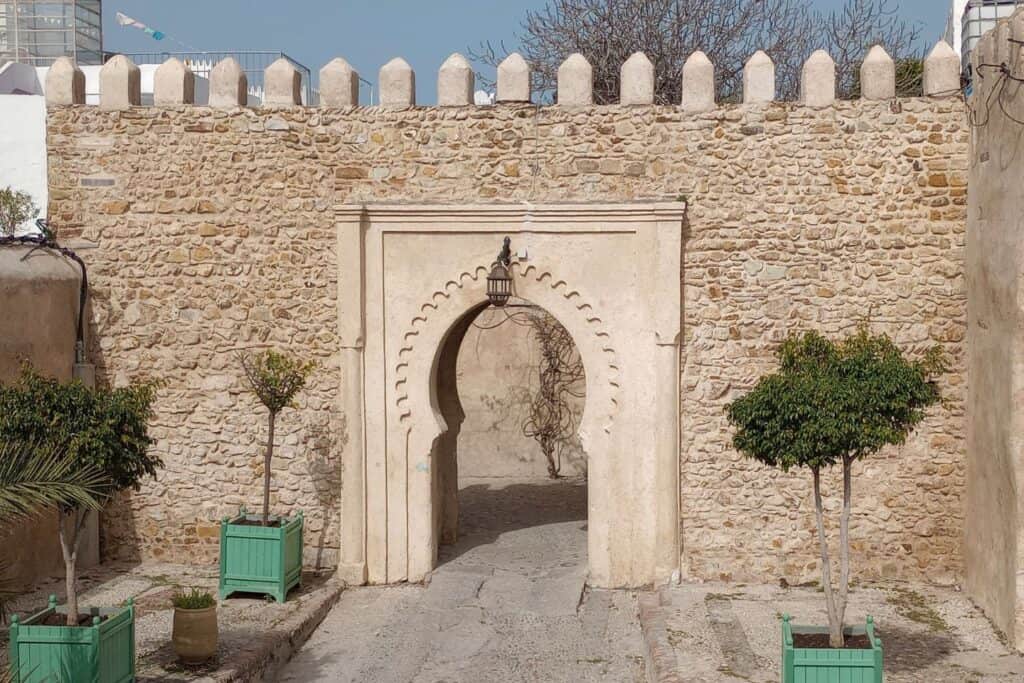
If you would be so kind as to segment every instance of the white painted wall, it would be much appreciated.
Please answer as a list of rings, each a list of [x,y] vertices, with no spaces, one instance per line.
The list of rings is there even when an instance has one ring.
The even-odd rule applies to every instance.
[[[46,119],[45,98],[40,95],[0,95],[0,152],[0,188],[10,186],[16,190],[28,192],[40,209],[40,217],[45,219],[48,199],[46,159]],[[30,223],[23,228],[30,229],[35,227]]]

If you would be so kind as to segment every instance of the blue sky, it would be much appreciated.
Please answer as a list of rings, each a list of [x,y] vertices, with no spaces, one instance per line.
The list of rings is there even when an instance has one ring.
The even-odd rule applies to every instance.
[[[519,23],[526,9],[544,7],[544,0],[199,0],[104,0],[104,48],[122,52],[145,52],[185,50],[175,39],[201,50],[282,50],[315,72],[334,56],[344,56],[365,78],[375,81],[378,68],[396,55],[407,59],[417,74],[417,101],[426,105],[436,100],[435,71],[451,52],[464,52],[482,40],[502,41],[513,48]],[[942,34],[949,3],[944,0],[901,0],[897,3],[903,16],[920,24],[927,43],[933,43]],[[137,29],[118,26],[114,17],[118,10],[168,35],[159,43]],[[829,9],[841,6],[843,0],[813,0],[817,7]]]

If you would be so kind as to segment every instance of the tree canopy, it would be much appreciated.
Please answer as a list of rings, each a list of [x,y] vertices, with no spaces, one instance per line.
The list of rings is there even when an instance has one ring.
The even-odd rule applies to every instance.
[[[699,49],[714,63],[720,101],[738,101],[741,97],[743,64],[756,50],[763,49],[775,62],[778,97],[786,101],[798,98],[803,61],[816,49],[825,49],[836,62],[837,92],[841,98],[852,98],[862,60],[872,45],[881,43],[894,59],[920,58],[924,52],[918,47],[919,28],[899,16],[895,0],[847,0],[841,8],[827,12],[814,10],[810,0],[550,0],[542,9],[526,11],[517,38],[519,49],[532,68],[533,90],[543,99],[551,99],[556,90],[558,66],[573,52],[583,53],[593,68],[594,103],[605,104],[618,102],[620,68],[633,52],[643,51],[655,66],[655,102],[672,105],[680,103],[682,67],[688,57]],[[496,66],[510,50],[485,42],[469,51],[471,58],[485,65]],[[921,90],[919,81],[900,84],[901,92]]]
[[[732,442],[739,451],[763,463],[787,470],[796,466],[823,468],[841,461],[844,455],[856,459],[888,445],[903,443],[914,427],[924,419],[925,409],[941,399],[934,377],[946,369],[940,347],[931,348],[920,360],[908,359],[887,335],[873,335],[864,327],[842,341],[832,341],[813,331],[787,338],[778,351],[779,371],[763,377],[751,391],[728,406],[728,419],[737,428]]]
[[[157,468],[163,466],[160,458],[149,450],[154,441],[148,432],[148,422],[152,417],[157,383],[143,382],[120,388],[90,388],[77,381],[66,383],[43,376],[26,365],[16,383],[0,387],[0,441],[14,441],[52,447],[75,461],[76,467],[101,472],[105,482],[103,492],[106,496],[131,488],[138,489],[144,476],[155,476]]]

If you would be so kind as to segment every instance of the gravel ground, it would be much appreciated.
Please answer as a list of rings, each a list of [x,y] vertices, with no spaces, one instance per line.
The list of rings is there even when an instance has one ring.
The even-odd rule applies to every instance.
[[[955,589],[894,582],[854,587],[851,591],[846,623],[863,623],[870,613],[883,641],[886,683],[1019,683],[1024,680],[1024,657],[1011,651],[983,615],[964,594]],[[678,669],[688,683],[702,681],[776,683],[779,679],[781,614],[789,613],[797,624],[827,624],[823,593],[816,587],[753,586],[721,583],[684,584],[662,589],[668,640],[674,647]]]

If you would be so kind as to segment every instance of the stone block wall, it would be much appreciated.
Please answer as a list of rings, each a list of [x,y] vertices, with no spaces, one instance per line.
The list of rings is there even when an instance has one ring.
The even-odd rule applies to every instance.
[[[274,505],[307,511],[309,562],[333,563],[338,547],[339,444],[346,438],[345,416],[340,413],[334,204],[381,201],[534,202],[687,198],[689,209],[684,241],[681,427],[681,501],[683,572],[694,577],[802,581],[817,577],[809,475],[770,472],[733,452],[723,406],[773,367],[772,350],[788,332],[813,327],[838,335],[866,320],[914,351],[942,343],[954,368],[943,381],[947,405],[934,411],[911,440],[863,463],[855,480],[854,563],[858,575],[953,580],[963,574],[965,331],[964,241],[968,131],[963,104],[958,98],[843,102],[819,109],[786,102],[725,106],[699,113],[665,105],[542,107],[511,103],[490,107],[216,109],[187,106],[114,110],[62,105],[48,110],[51,218],[63,236],[91,240],[93,359],[108,382],[153,375],[165,379],[154,432],[167,467],[158,481],[125,498],[104,518],[107,553],[211,563],[217,555],[215,520],[243,503],[258,503],[264,416],[244,390],[235,352],[270,343],[319,360],[321,367],[295,409],[281,414]],[[830,510],[839,507],[835,480],[828,480]]]

